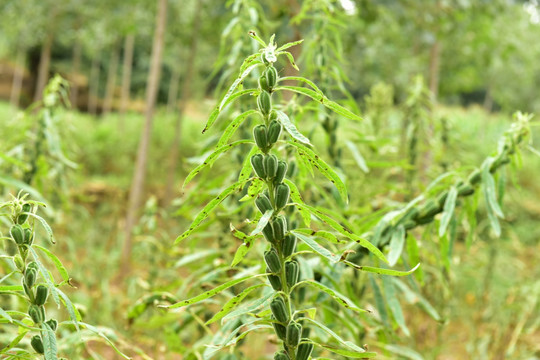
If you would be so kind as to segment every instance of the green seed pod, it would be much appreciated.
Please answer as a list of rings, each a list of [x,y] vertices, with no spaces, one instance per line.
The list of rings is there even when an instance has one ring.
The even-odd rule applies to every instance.
[[[276,335],[277,333],[278,338],[284,341],[286,340],[287,336],[287,328],[283,325],[277,322],[273,322],[272,324],[274,328]],[[275,321],[276,320],[272,315],[271,319]]]
[[[419,211],[418,208],[414,207],[413,207],[409,209],[403,217],[402,220],[406,221],[407,220],[415,220],[417,219],[419,215]]]
[[[265,252],[264,255],[265,262],[272,273],[279,273],[281,270],[281,264],[278,253],[277,252],[274,248],[271,248],[271,249]]]
[[[278,74],[276,69],[272,66],[271,66],[267,68],[264,74],[264,75],[266,79],[266,83],[267,83],[269,88],[272,89],[274,88],[277,82]]]
[[[34,323],[38,324],[42,323],[44,319],[43,318],[42,313],[37,305],[33,304],[29,306],[28,313],[31,318],[34,322]]]
[[[276,187],[275,199],[275,203],[277,208],[280,209],[286,206],[288,202],[290,193],[290,189],[288,185],[282,183]]]
[[[11,237],[12,237],[17,244],[18,245],[23,245],[24,243],[24,230],[21,226],[17,224],[18,225],[13,225],[10,230]]]
[[[297,347],[300,341],[301,334],[302,330],[302,326],[298,323],[294,321],[291,321],[288,325],[286,329],[286,342],[288,346],[293,348]]]
[[[473,188],[470,184],[466,183],[458,187],[458,196],[467,196],[472,195],[475,191],[474,186]]]
[[[35,304],[39,306],[40,306],[44,305],[47,299],[48,295],[48,289],[46,286],[42,285],[38,285],[37,290],[36,288]]]
[[[256,154],[252,156],[250,161],[256,175],[261,178],[264,179],[266,178],[266,173],[264,168],[263,159],[264,159],[263,155],[259,154]]]
[[[287,234],[284,239],[283,244],[283,256],[286,258],[290,257],[295,251],[296,249],[297,239],[295,235],[293,234]]]
[[[443,207],[448,196],[449,192],[450,191],[443,191],[437,198],[437,202],[441,208]]]
[[[278,296],[274,298],[270,304],[270,308],[276,320],[286,325],[289,321],[289,313],[287,309],[287,307],[283,298],[280,294]]]
[[[255,203],[260,212],[263,214],[268,210],[274,209],[273,208],[269,199],[266,195],[262,194],[260,194],[255,201]]]
[[[32,288],[27,286],[25,282],[23,282],[23,289],[26,295],[27,295],[31,302],[33,302],[35,297]]]
[[[286,176],[287,178],[291,178],[295,176],[297,168],[296,162],[292,161],[291,163],[290,161],[288,168]]]
[[[286,218],[282,215],[276,218],[272,221],[273,239],[276,241],[282,241],[287,231],[287,222]]]
[[[264,165],[266,173],[268,179],[272,179],[276,176],[278,164],[278,160],[276,156],[274,155],[266,155],[264,161]]]
[[[37,263],[34,261],[33,261],[29,263],[28,262],[27,269],[32,269],[36,270],[37,273],[39,271],[39,267]]]
[[[34,350],[38,353],[40,354],[44,354],[44,348],[43,343],[40,336],[38,335],[36,335],[32,337],[31,341],[31,345]]]
[[[403,227],[406,229],[404,230],[409,230],[415,227],[416,226],[416,222],[413,220],[408,220],[404,222],[403,223]]]
[[[253,131],[254,139],[258,147],[264,152],[266,152],[268,148],[267,133],[266,126],[261,124],[256,126]]]
[[[258,81],[260,89],[267,92],[271,92],[271,89],[268,84],[267,79],[263,74],[259,79]]]
[[[264,51],[261,55],[261,60],[264,64],[268,66],[269,64],[270,66],[270,63],[266,58]]]
[[[477,169],[473,171],[468,178],[468,182],[473,185],[475,185],[480,182],[481,178],[481,171],[478,169]]]
[[[263,229],[262,232],[267,241],[271,243],[274,243],[273,230],[271,224],[267,224]]]
[[[298,262],[294,261],[289,261],[285,263],[285,272],[287,284],[290,287],[294,286],[298,281],[299,279],[299,266]]]
[[[34,286],[36,278],[37,278],[37,271],[33,268],[28,268],[25,270],[24,279],[24,283],[30,288]]]
[[[418,219],[432,217],[438,213],[440,209],[439,205],[433,199],[429,199],[425,204],[423,204],[419,211],[420,213]]]
[[[22,212],[24,213],[19,214],[17,218],[17,224],[19,224],[21,225],[25,223],[29,216],[28,214],[23,214],[26,213],[27,213],[31,211],[31,204],[25,203],[22,207]]]
[[[290,360],[290,358],[287,353],[283,350],[276,352],[274,356],[274,360]]]
[[[299,360],[308,360],[312,352],[314,347],[313,343],[309,342],[302,342],[298,347],[296,355],[296,359]],[[302,339],[302,341],[307,341],[310,339]]]
[[[257,104],[259,109],[262,114],[266,116],[267,115],[271,112],[272,108],[272,103],[270,94],[266,91],[261,91],[261,92],[257,99]]]
[[[56,330],[58,326],[58,321],[55,319],[49,319],[49,320],[45,322],[53,331],[57,331]]]
[[[267,276],[270,283],[272,287],[275,291],[281,291],[282,289],[282,285],[280,276],[271,274],[268,274]],[[267,268],[267,273],[270,273],[270,269]]]
[[[282,126],[280,122],[276,120],[272,120],[269,125],[268,128],[268,143],[271,145],[275,144],[279,138],[281,134],[282,130]]]
[[[25,263],[22,259],[22,257],[18,254],[14,256],[14,262],[18,270],[23,271],[25,267]]]
[[[270,122],[276,120],[277,122],[278,116],[278,115],[276,111],[274,110],[272,110],[269,116],[269,120]]]
[[[276,175],[273,181],[276,187],[284,181],[287,170],[287,164],[285,161],[279,160],[277,168]]]
[[[32,245],[33,239],[33,232],[31,229],[27,228],[25,228],[24,231],[24,243],[27,245]]]

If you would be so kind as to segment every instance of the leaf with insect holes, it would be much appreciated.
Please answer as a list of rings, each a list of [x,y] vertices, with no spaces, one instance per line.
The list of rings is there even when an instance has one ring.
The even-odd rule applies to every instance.
[[[231,224],[230,226],[233,236],[243,241],[243,243],[238,247],[230,267],[233,267],[240,263],[248,253],[252,246],[253,241],[257,236],[249,236],[241,231],[237,229]]]
[[[296,185],[288,179],[284,179],[284,183],[285,183],[289,186],[290,190],[290,197],[292,201],[301,205],[304,204],[298,189]],[[304,208],[298,208],[301,216],[306,226],[310,227],[311,217],[311,216],[309,212]]]
[[[219,312],[217,313],[210,319],[204,325],[208,325],[221,319],[229,313],[239,305],[243,299],[253,291],[259,288],[264,287],[269,285],[266,284],[256,284],[245,289],[240,293],[230,299],[225,304]]]
[[[187,184],[199,173],[207,166],[212,166],[220,155],[225,152],[235,147],[240,145],[249,143],[253,143],[253,141],[244,139],[245,140],[239,140],[230,144],[226,144],[218,148],[214,149],[212,153],[204,160],[204,162],[191,171],[187,176],[182,187],[184,189]]]
[[[238,86],[251,71],[255,68],[261,64],[256,63],[249,66],[237,77],[233,83],[229,88],[225,95],[222,99],[218,107],[220,111],[222,110],[224,106],[228,103],[228,100],[232,95]]]
[[[243,282],[247,280],[263,276],[266,276],[266,274],[259,274],[257,275],[251,275],[229,281],[211,290],[205,292],[194,297],[190,299],[186,300],[170,305],[164,305],[160,307],[163,307],[172,309],[174,308],[178,308],[194,304],[207,299],[214,296],[223,291],[233,286]]]
[[[290,120],[288,116],[283,112],[279,110],[275,110],[279,121],[290,135],[295,139],[305,144],[310,145],[311,145],[309,139],[299,132],[296,127]]]
[[[319,244],[312,238],[294,230],[290,232],[295,235],[307,245],[315,252],[328,260],[332,263],[338,263],[341,257],[333,253]]]
[[[337,189],[342,198],[344,202],[348,203],[347,189],[345,185],[341,179],[333,169],[325,162],[312,150],[302,144],[298,142],[292,141],[287,142],[294,146],[298,150],[299,155],[303,157],[321,172],[328,180],[332,182]]]
[[[348,298],[337,291],[330,288],[316,281],[312,280],[304,280],[294,285],[293,289],[306,285],[313,287],[325,293],[331,297],[342,306],[355,312],[360,313],[368,312],[370,311],[362,309],[357,306]]]
[[[243,163],[238,179],[238,182],[243,184],[249,180],[252,172],[253,171],[251,163],[251,157],[255,154],[259,152],[259,148],[255,145],[246,156]]]
[[[248,201],[253,199],[262,192],[265,184],[265,182],[260,178],[257,177],[252,179],[247,191],[247,194],[238,201],[243,202]]]
[[[236,92],[227,98],[226,102],[215,107],[211,113],[207,122],[202,132],[204,134],[214,123],[220,115],[221,111],[224,107],[238,98],[247,94],[251,94],[252,93],[256,95],[260,92],[256,89],[245,89]]]
[[[296,41],[287,43],[278,48],[277,48],[276,52],[280,52],[285,50],[289,48],[297,45],[302,43],[305,40],[303,39]]]
[[[259,114],[258,110],[249,110],[244,112],[231,121],[227,127],[224,131],[217,144],[215,149],[217,149],[227,144],[230,139],[245,119],[254,114]]]
[[[234,192],[237,191],[239,186],[243,186],[246,181],[242,181],[235,183],[224,190],[215,198],[210,201],[198,214],[190,226],[188,230],[184,231],[175,241],[175,245],[181,241],[191,234],[209,215],[214,209],[230,195]]]

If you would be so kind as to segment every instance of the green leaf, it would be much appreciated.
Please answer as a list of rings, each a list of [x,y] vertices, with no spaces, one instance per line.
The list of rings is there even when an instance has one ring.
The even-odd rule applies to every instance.
[[[299,132],[295,125],[291,122],[287,114],[279,110],[275,110],[279,121],[290,135],[295,139],[305,144],[311,145],[309,139]]]
[[[258,110],[249,110],[239,115],[234,119],[232,120],[224,131],[217,144],[216,149],[221,147],[228,143],[228,142],[233,135],[246,118],[254,114],[259,114]]]
[[[228,314],[223,318],[222,323],[238,316],[246,314],[253,313],[265,307],[267,302],[274,296],[274,292],[268,292],[267,294],[249,303],[245,304],[241,307],[233,311]]]
[[[217,119],[221,112],[221,109],[231,102],[240,97],[247,94],[254,93],[258,93],[258,89],[246,89],[244,90],[240,90],[233,94],[229,97],[228,98],[226,102],[223,106],[220,107],[221,104],[215,107],[211,114],[210,115],[208,120],[202,132],[204,134],[213,124]]]
[[[270,219],[274,213],[274,209],[269,209],[262,215],[256,227],[250,234],[250,236],[254,236],[261,233],[264,228],[268,223]]]
[[[76,307],[74,305],[69,298],[64,292],[57,288],[56,287],[56,292],[59,296],[69,314],[70,318],[78,331],[79,329],[79,323],[82,319],[82,317],[80,313]]]
[[[335,290],[331,289],[324,285],[320,283],[313,280],[305,280],[295,284],[291,291],[299,287],[304,285],[308,285],[322,291],[331,297],[337,302],[344,307],[358,313],[370,312],[367,310],[362,309],[357,306],[348,298],[341,294]]]
[[[316,238],[321,238],[336,244],[342,243],[344,242],[340,240],[332,233],[324,230],[320,230],[316,231],[309,228],[299,228],[294,230],[295,232],[299,232],[306,235],[309,235]]]
[[[231,267],[235,266],[242,261],[247,254],[250,249],[251,249],[253,240],[257,237],[253,236],[249,236],[241,231],[237,229],[231,224],[230,226],[233,236],[243,241],[243,242],[236,251]]]
[[[371,286],[373,290],[375,303],[378,312],[385,327],[390,327],[388,316],[383,296],[381,291],[374,277],[370,273],[369,277]]]
[[[399,225],[392,233],[391,242],[390,240],[389,248],[390,248],[388,256],[389,265],[394,266],[397,262],[401,255],[403,248],[406,233],[405,229],[403,225]]]
[[[420,265],[419,263],[413,268],[411,270],[407,271],[400,271],[383,268],[379,268],[367,266],[361,266],[350,262],[346,260],[342,260],[342,262],[358,270],[384,275],[397,276],[405,276],[409,275],[415,271]]]
[[[188,230],[187,230],[175,239],[175,245],[181,241],[191,234],[209,215],[214,209],[216,207],[222,202],[240,186],[246,182],[244,181],[240,182],[237,182],[227,188],[222,192],[215,198],[210,201],[198,214],[190,226]]]
[[[498,201],[497,200],[495,182],[493,177],[489,170],[493,159],[490,161],[486,161],[483,167],[482,176],[482,182],[485,199],[488,206],[492,209],[494,214],[501,219],[504,218],[504,215]]]
[[[16,337],[7,345],[6,346],[2,345],[3,347],[4,348],[0,349],[0,354],[4,354],[8,352],[8,351],[12,349],[20,343],[20,342],[26,335],[29,331],[30,330],[21,330],[17,337]]]
[[[348,140],[344,142],[351,152],[353,156],[353,157],[360,168],[364,173],[369,173],[369,169],[364,158],[359,151],[355,144]]]
[[[204,324],[206,325],[210,324],[219,320],[229,313],[239,305],[243,299],[253,291],[261,287],[268,286],[265,284],[257,284],[244,289],[243,291],[232,298],[223,306],[221,310],[217,313],[209,320]]]
[[[57,305],[60,305],[60,299],[58,294],[58,290],[55,284],[51,274],[43,265],[39,258],[38,254],[36,252],[33,247],[29,247],[29,251],[31,252],[34,259],[43,277],[47,284],[47,286],[52,295],[54,300]]]
[[[291,65],[294,69],[298,71],[299,69],[295,62],[294,57],[290,52],[284,51],[278,51],[280,52],[276,52],[276,56],[285,55],[288,59]]]
[[[314,90],[302,87],[294,86],[282,85],[275,88],[275,91],[282,90],[286,90],[302,94],[315,100],[336,113],[352,120],[356,120],[361,121],[362,119],[361,117],[353,113],[335,102],[330,100],[323,94]]]
[[[5,319],[9,321],[9,323],[13,323],[13,319],[4,309],[0,307],[0,316],[5,318]]]
[[[301,205],[305,205],[298,189],[296,185],[291,181],[287,179],[284,179],[284,183],[285,183],[289,186],[290,190],[290,197],[292,201],[296,203]],[[306,225],[306,226],[310,226],[311,221],[311,217],[310,212],[305,209],[305,208],[298,207],[298,209],[303,220]]]
[[[131,360],[132,358],[121,352],[116,346],[113,341],[109,339],[102,330],[92,325],[82,322],[78,323],[84,328],[90,331],[106,341],[113,350],[119,355],[125,359]],[[71,323],[70,321],[68,322],[64,322],[67,323]]]
[[[280,52],[285,50],[293,46],[295,46],[303,42],[305,40],[303,39],[296,41],[287,43],[283,45],[276,50],[276,52]]]
[[[253,146],[249,153],[246,156],[243,163],[238,179],[238,183],[242,184],[242,185],[249,180],[252,172],[251,157],[258,152],[259,152],[259,148],[257,146]]]
[[[382,279],[385,296],[386,301],[394,318],[406,336],[410,336],[410,332],[406,325],[401,306],[397,297],[395,293],[394,284],[391,278],[387,277],[383,277]]]
[[[311,238],[299,232],[293,230],[290,232],[294,234],[314,251],[318,254],[327,259],[333,263],[338,263],[341,257],[333,253],[319,244]]]
[[[228,90],[225,95],[222,99],[219,105],[219,110],[220,112],[227,103],[228,103],[228,99],[231,97],[238,86],[251,71],[255,68],[261,64],[257,63],[254,63],[256,64],[252,64],[245,69],[235,80]]]
[[[408,232],[407,241],[407,255],[408,253],[410,263],[419,263],[419,250],[417,242],[415,237],[409,233]],[[423,276],[423,269],[418,267],[418,271],[415,272],[415,276],[418,281],[422,284],[424,279]]]
[[[257,177],[252,179],[247,191],[247,194],[238,201],[243,202],[248,201],[253,199],[262,192],[263,188],[264,188],[265,182],[260,178]]]
[[[45,360],[58,360],[57,353],[57,348],[55,332],[51,329],[49,325],[45,323],[42,323],[42,329],[41,336],[43,340],[44,354]]]
[[[43,247],[36,244],[35,243],[32,247],[40,249],[54,264],[56,268],[65,282],[69,283],[70,279],[69,275],[66,268],[64,266],[58,258],[58,257],[51,252],[47,249]]]
[[[23,287],[20,285],[0,285],[0,292],[17,291],[23,291]]]
[[[306,204],[296,204],[297,208],[302,207],[306,209],[312,214],[319,218],[325,223],[341,234],[350,239],[356,242],[363,247],[367,249],[383,262],[388,263],[388,262],[383,253],[375,246],[367,240],[353,233],[349,230],[344,227],[335,220],[329,216],[325,214],[319,210]]]
[[[37,215],[30,212],[26,212],[23,214],[26,214],[35,218],[39,221],[46,231],[48,233],[50,242],[53,244],[57,243],[56,242],[54,238],[53,233],[51,228],[43,218]]]
[[[235,142],[228,144],[222,146],[213,150],[213,151],[204,161],[204,162],[191,171],[187,176],[182,187],[184,189],[187,184],[199,173],[207,166],[212,166],[220,155],[225,152],[233,148],[242,144],[252,143],[254,142],[250,140],[245,139],[243,140],[239,140]]]
[[[445,234],[451,219],[453,218],[458,192],[456,187],[452,186],[449,192],[445,202],[441,219],[439,229],[439,237],[441,237]]]
[[[296,147],[299,155],[305,158],[325,176],[328,180],[332,182],[338,191],[344,202],[348,203],[347,189],[342,180],[332,168],[320,158],[320,156],[305,146],[297,142],[293,141],[289,141],[288,143]]]
[[[243,282],[250,279],[263,276],[266,276],[266,274],[259,274],[257,275],[251,275],[239,278],[240,279],[234,279],[223,284],[211,290],[205,292],[190,299],[186,300],[170,305],[161,307],[171,308],[170,309],[183,307],[194,304],[207,299],[214,296],[219,293],[235,285]]]

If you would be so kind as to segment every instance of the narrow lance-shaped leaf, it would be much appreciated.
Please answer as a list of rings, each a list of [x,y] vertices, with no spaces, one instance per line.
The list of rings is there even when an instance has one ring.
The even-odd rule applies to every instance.
[[[369,173],[369,169],[364,158],[359,151],[355,144],[348,140],[344,142],[351,152],[353,156],[353,157],[360,168],[364,173]]]
[[[302,199],[299,191],[296,185],[291,181],[287,179],[284,179],[284,182],[289,186],[290,190],[290,197],[292,201],[301,205],[305,205]],[[303,220],[306,225],[306,226],[310,226],[311,221],[311,217],[310,213],[306,209],[302,207],[298,207],[298,209]]]
[[[40,249],[54,264],[60,274],[65,282],[69,282],[70,279],[67,270],[58,258],[58,257],[51,252],[47,249],[36,244],[32,245],[36,248]]]
[[[331,289],[324,285],[320,283],[313,280],[305,280],[296,284],[293,288],[293,290],[301,286],[306,285],[310,286],[322,291],[331,297],[337,302],[344,307],[358,313],[368,312],[370,311],[362,309],[357,306],[348,298],[341,294],[335,290]]]
[[[402,252],[405,240],[406,232],[402,224],[393,231],[390,243],[389,245],[390,249],[388,256],[389,265],[394,266],[397,262]]]
[[[316,154],[312,150],[301,144],[293,141],[289,141],[289,145],[290,144],[296,147],[299,154],[304,157],[325,176],[328,180],[332,182],[337,189],[344,202],[348,203],[348,198],[346,186],[336,172]]]
[[[42,329],[41,336],[43,340],[44,354],[45,360],[58,360],[57,354],[57,350],[56,337],[54,332],[47,323],[42,323]]]
[[[221,109],[239,97],[240,97],[247,94],[254,93],[258,93],[258,89],[244,89],[246,90],[241,90],[236,92],[229,97],[228,98],[223,106],[220,107],[221,104],[215,107],[213,111],[212,111],[206,124],[203,130],[202,131],[203,134],[212,126],[219,116],[221,112]]]
[[[221,310],[205,323],[207,325],[217,321],[221,319],[239,305],[243,299],[253,291],[262,287],[268,286],[265,284],[256,284],[245,289],[240,293],[233,297],[223,306]]]
[[[276,52],[280,52],[285,50],[291,47],[299,44],[303,42],[305,40],[303,39],[296,41],[287,43],[278,48],[277,48]]]
[[[294,234],[314,251],[318,254],[327,259],[333,263],[338,263],[341,257],[333,253],[319,244],[312,238],[301,233],[293,230],[292,233]]]
[[[490,161],[486,161],[483,167],[482,174],[482,184],[484,192],[486,202],[492,209],[495,215],[500,218],[504,218],[504,215],[500,206],[497,200],[495,182],[493,177],[489,170],[490,165],[493,161],[493,159]]]
[[[251,200],[261,193],[264,187],[265,183],[261,178],[256,177],[252,179],[247,191],[247,194],[238,201],[243,202]]]
[[[160,307],[173,308],[178,308],[194,304],[207,299],[214,296],[219,293],[235,285],[243,282],[250,279],[263,276],[266,276],[266,274],[260,274],[256,275],[251,275],[229,281],[211,290],[205,292],[190,299],[179,302],[175,304],[162,306]]]
[[[230,139],[234,134],[239,127],[243,122],[246,119],[250,116],[256,114],[260,113],[256,110],[249,110],[244,112],[231,121],[227,127],[224,131],[217,144],[216,149],[227,144]]]
[[[183,188],[199,173],[207,166],[212,166],[220,155],[225,152],[239,145],[249,143],[254,143],[250,140],[245,139],[241,140],[228,144],[227,144],[215,149],[204,161],[204,162],[191,171],[187,176],[182,187]]]
[[[254,236],[249,236],[241,231],[237,229],[231,224],[230,226],[233,236],[243,241],[243,242],[239,247],[236,252],[234,258],[232,262],[231,267],[233,267],[240,263],[247,254],[250,249],[251,249],[253,241],[256,237]]]
[[[299,132],[295,125],[291,122],[287,114],[279,110],[275,110],[277,114],[277,117],[279,121],[290,135],[295,139],[305,144],[311,145],[309,139]]]
[[[210,201],[198,214],[190,226],[188,230],[183,233],[175,240],[175,245],[181,241],[191,234],[209,215],[213,210],[240,186],[246,182],[244,181],[242,182],[237,182],[227,188],[222,192],[215,198]]]
[[[392,314],[394,318],[400,327],[407,336],[410,336],[410,333],[406,325],[401,306],[398,299],[395,294],[394,284],[391,278],[387,277],[382,278],[383,283],[383,287],[385,294],[385,298]]]
[[[445,234],[451,219],[454,215],[455,206],[458,193],[457,189],[454,185],[449,191],[448,195],[445,202],[439,228],[439,236],[441,237]]]
[[[384,275],[397,276],[406,276],[412,274],[420,265],[421,264],[417,264],[415,267],[408,271],[401,271],[383,268],[379,268],[368,266],[363,266],[352,263],[344,259],[343,258],[342,262],[349,266],[350,266],[358,270]]]
[[[36,214],[29,212],[27,212],[23,213],[33,217],[37,219],[45,229],[49,236],[49,239],[52,244],[55,244],[56,242],[54,238],[53,233],[51,228],[43,218]]]
[[[268,223],[274,212],[274,211],[275,210],[271,209],[265,212],[261,217],[256,227],[250,234],[250,236],[253,236],[261,233],[264,228]]]
[[[238,86],[244,79],[253,69],[259,65],[258,62],[247,67],[237,78],[230,87],[225,95],[221,101],[219,107],[220,112],[227,103],[227,101],[231,96]]]

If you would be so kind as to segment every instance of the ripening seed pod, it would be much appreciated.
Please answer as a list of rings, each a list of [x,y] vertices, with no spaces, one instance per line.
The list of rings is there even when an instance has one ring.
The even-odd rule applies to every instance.
[[[281,160],[277,162],[279,163],[278,164],[276,174],[276,175],[273,182],[274,182],[274,185],[277,186],[282,183],[285,177],[287,170],[287,164],[285,161]]]
[[[38,353],[40,354],[44,354],[44,348],[42,340],[40,336],[38,335],[36,335],[32,337],[31,341],[31,345],[34,350]]]
[[[265,79],[266,77],[266,82],[271,90],[270,91],[276,86],[278,75],[277,71],[273,66],[269,66],[264,73]]]
[[[296,174],[297,167],[296,162],[292,161],[291,163],[290,161],[287,171],[286,176],[287,178],[291,178],[295,176],[293,175],[297,175]]]
[[[263,90],[259,95],[257,99],[258,108],[263,115],[266,116],[270,113],[272,109],[272,105],[271,96],[268,92]]]
[[[276,352],[274,356],[274,360],[290,360],[290,358],[287,353],[283,350],[279,350],[281,351]]]
[[[256,175],[261,178],[264,179],[266,178],[266,173],[264,168],[263,159],[264,159],[263,155],[259,154],[256,154],[252,156],[250,161]]]
[[[287,205],[289,198],[290,193],[290,189],[288,185],[282,183],[276,187],[275,198],[275,200],[276,208],[279,209],[283,208]]]
[[[264,258],[267,265],[269,269],[272,273],[279,273],[281,270],[281,263],[277,251],[273,248],[272,248],[264,253]]]
[[[14,262],[18,270],[23,271],[25,267],[25,264],[20,255],[21,254],[18,254],[14,256]]]
[[[296,359],[299,360],[308,360],[312,352],[314,347],[313,343],[309,342],[304,342],[300,344],[299,344],[296,355]],[[300,341],[309,341],[309,339],[303,339]]]
[[[268,148],[267,135],[267,130],[265,125],[260,124],[260,125],[255,126],[253,131],[254,139],[258,147],[264,152],[266,152]]]
[[[264,236],[267,241],[273,244],[274,243],[273,230],[271,226],[271,224],[267,224],[263,229],[262,232]]]
[[[39,267],[37,263],[34,261],[33,261],[29,263],[28,262],[27,269],[33,269],[37,272],[39,271]]]
[[[438,203],[436,203],[433,199],[429,199],[427,202],[422,205],[419,211],[420,213],[418,218],[427,218],[432,217],[438,213],[440,209]]]
[[[286,342],[288,346],[293,348],[297,347],[300,341],[302,329],[302,325],[294,321],[291,321],[288,325],[286,329]]]
[[[286,258],[290,257],[295,251],[296,249],[297,239],[295,235],[290,233],[285,236],[283,243],[283,256]]]
[[[440,207],[442,208],[444,205],[449,193],[449,191],[443,191],[437,198],[436,200]]]
[[[20,225],[16,224],[11,227],[10,232],[11,236],[17,244],[18,245],[23,245],[25,240],[24,237],[24,230]]]
[[[49,319],[49,320],[45,322],[53,331],[57,331],[56,330],[58,326],[58,321],[55,319]]]
[[[21,225],[25,223],[29,216],[28,214],[24,214],[31,211],[31,204],[25,203],[22,207],[22,213],[18,215],[17,220],[17,224],[19,224]]]
[[[270,268],[269,270],[267,267],[267,273],[269,273],[267,276],[268,279],[272,287],[275,291],[281,291],[282,289],[282,285],[280,276],[272,274],[270,274]]]
[[[260,77],[259,77],[258,81],[260,89],[263,91],[271,92],[271,89],[268,84],[267,79],[264,75],[264,74]]]
[[[479,169],[475,169],[470,175],[468,178],[468,182],[473,185],[475,185],[480,182],[481,178],[481,172]]]
[[[276,320],[286,325],[289,321],[289,313],[287,307],[283,298],[280,294],[274,298],[270,304],[270,308]]]
[[[415,227],[416,226],[416,222],[413,220],[405,220],[407,221],[403,222],[403,226],[405,230],[409,230]]]
[[[276,241],[281,241],[284,237],[287,231],[287,222],[286,218],[282,215],[280,215],[272,221],[273,239]]]
[[[265,194],[260,194],[255,201],[256,206],[263,215],[267,210],[269,210],[273,209],[273,208],[269,199]]]
[[[276,335],[277,333],[278,338],[284,341],[286,340],[287,336],[287,328],[283,325],[278,322],[273,322],[272,324],[274,328]],[[276,320],[272,315],[271,319],[275,321]]]
[[[472,195],[475,191],[474,187],[467,183],[465,183],[458,187],[458,196],[468,196]]]
[[[42,313],[37,305],[33,304],[31,304],[28,310],[28,314],[34,322],[34,323],[38,324],[42,323],[44,319],[43,318]]]
[[[38,285],[37,290],[36,288],[35,303],[36,305],[40,306],[44,305],[47,299],[48,295],[48,289],[46,286],[42,285]]]
[[[293,260],[294,261],[289,261],[285,263],[285,271],[286,279],[288,287],[292,287],[293,286],[298,282],[299,278],[299,266],[298,262]]]
[[[29,228],[25,228],[24,231],[24,244],[28,245],[32,245],[33,239],[33,231]]]
[[[34,286],[36,278],[37,278],[37,271],[33,268],[29,268],[27,267],[26,271],[25,269],[24,279],[25,285],[26,285],[30,288]]]
[[[268,179],[272,179],[276,176],[278,164],[278,160],[276,156],[272,154],[270,154],[265,156],[264,161],[264,165],[267,178]]]
[[[275,144],[279,138],[281,134],[282,130],[282,126],[280,122],[276,120],[272,120],[269,125],[268,128],[268,143],[271,145]]]

